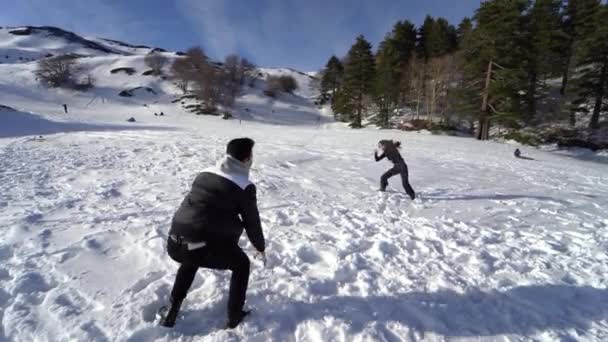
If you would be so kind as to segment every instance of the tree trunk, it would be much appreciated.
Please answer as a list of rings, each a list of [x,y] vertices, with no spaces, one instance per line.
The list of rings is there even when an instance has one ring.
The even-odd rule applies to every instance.
[[[569,80],[570,65],[572,57],[572,53],[568,53],[567,57],[566,58],[564,69],[562,72],[562,84],[560,88],[560,95],[562,96],[566,95],[566,91]]]
[[[481,108],[477,138],[479,140],[488,140],[489,136],[489,119],[487,113],[489,93],[489,89],[491,80],[492,69],[493,63],[492,59],[490,59],[486,76]]]
[[[417,96],[416,105],[416,120],[419,120],[420,116],[420,96],[418,92]]]
[[[592,129],[599,129],[599,116],[602,109],[603,99],[604,98],[606,85],[608,68],[608,56],[604,56],[604,61],[601,68],[601,72],[599,82],[596,93],[596,99],[594,108],[589,127]]]
[[[358,97],[357,115],[356,117],[355,128],[360,128],[361,126],[362,108],[363,104],[362,103],[362,91],[360,91]]]
[[[434,79],[432,82],[432,86],[431,105],[430,114],[429,118],[429,122],[432,124],[433,121],[433,117],[435,113],[436,107],[436,82]]]
[[[567,53],[563,71],[562,72],[562,84],[560,88],[560,97],[558,113],[561,115],[564,111],[564,107],[566,103],[567,93],[567,88],[569,83],[570,71],[572,69],[573,59],[573,47],[571,43]],[[573,110],[569,110],[569,123],[573,128],[576,124],[576,115]]]
[[[526,124],[528,124],[535,118],[536,114],[536,95],[538,75],[537,75],[536,71],[532,71],[529,76],[528,100],[528,114],[526,118]]]

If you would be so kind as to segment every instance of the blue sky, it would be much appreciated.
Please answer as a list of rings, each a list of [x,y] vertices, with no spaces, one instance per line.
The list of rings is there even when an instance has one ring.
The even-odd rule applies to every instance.
[[[363,34],[376,46],[397,20],[408,19],[417,24],[422,22],[426,14],[445,17],[456,25],[464,16],[471,16],[481,0],[261,0],[17,0],[0,10],[0,26],[23,25],[47,25],[58,26],[85,35],[92,35],[121,40],[129,43],[151,45],[173,50],[184,50],[188,47],[199,45],[213,58],[220,59],[230,53],[237,53],[248,57],[260,66],[293,67],[307,72],[321,68],[331,54],[344,55],[358,34]]]

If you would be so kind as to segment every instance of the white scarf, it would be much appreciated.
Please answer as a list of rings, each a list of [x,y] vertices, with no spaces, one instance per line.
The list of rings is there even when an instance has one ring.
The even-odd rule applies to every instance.
[[[237,185],[244,190],[252,183],[249,179],[249,169],[248,165],[228,155],[222,159],[218,161],[216,165],[203,171],[204,172],[212,173],[227,179],[231,181]]]

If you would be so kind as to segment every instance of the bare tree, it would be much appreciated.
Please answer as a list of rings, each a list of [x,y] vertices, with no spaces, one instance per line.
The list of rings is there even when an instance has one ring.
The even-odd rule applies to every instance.
[[[188,92],[189,85],[193,78],[192,75],[191,64],[187,57],[180,57],[175,60],[171,66],[171,77],[174,81],[177,87],[185,94]]]
[[[290,93],[298,89],[298,84],[296,80],[293,76],[285,75],[284,76],[280,76],[279,80],[281,84],[283,91]]]
[[[73,89],[81,91],[86,91],[94,87],[95,80],[93,76],[91,74],[87,74],[87,75],[76,81],[72,84]]]
[[[241,64],[243,71],[244,75],[252,77],[255,77],[255,73],[257,73],[257,69],[256,65],[243,56],[241,59]]]
[[[227,78],[224,71],[219,67],[209,63],[204,63],[197,72],[193,81],[194,90],[193,91],[197,98],[204,103],[206,109],[210,111],[216,111],[218,105],[230,106],[234,101],[234,97],[230,96],[226,89]]]
[[[250,87],[252,87],[255,85],[255,81],[258,75],[257,76],[258,71],[257,66],[246,58],[242,56],[241,61],[241,66],[243,70],[243,83],[247,82]]]
[[[224,84],[226,88],[227,96],[234,100],[241,90],[241,87],[244,82],[245,72],[242,62],[242,60],[239,56],[235,55],[230,55],[225,58],[224,66],[225,74]]]
[[[232,106],[242,87],[245,72],[252,69],[249,63],[245,59],[235,55],[226,56],[223,66],[216,63],[210,63],[207,57],[201,48],[196,47],[188,50],[183,57],[176,58],[171,67],[171,72],[172,78],[178,87],[185,93],[189,91],[201,101],[207,111],[215,111],[218,105],[226,107]]]
[[[408,76],[402,80],[406,82],[403,86],[405,90],[404,91],[406,102],[410,104],[415,109],[416,115],[416,119],[419,119],[420,115],[421,105],[423,104],[424,96],[424,87],[425,75],[422,61],[414,56],[410,60],[408,67]]]
[[[264,92],[267,96],[274,97],[278,94],[277,93],[281,91],[281,85],[279,79],[279,77],[275,76],[268,76],[266,80],[266,85],[264,91]]]
[[[191,84],[200,79],[200,75],[197,74],[207,65],[207,57],[201,48],[195,47],[187,50],[185,56],[177,58],[175,60],[171,66],[171,76],[174,81],[180,90],[187,93]]]
[[[168,58],[157,52],[154,51],[147,54],[144,58],[144,63],[153,70],[154,74],[158,75],[162,74],[162,69],[168,62]]]
[[[445,104],[447,97],[447,91],[449,83],[451,60],[450,56],[444,56],[431,59],[428,63],[427,73],[427,83],[425,89],[427,93],[425,97],[427,104],[427,113],[429,122],[432,122],[434,116],[437,112],[440,104]]]
[[[75,56],[69,55],[63,55],[55,57],[47,58],[38,61],[37,69],[35,73],[37,77],[42,83],[51,87],[56,87],[73,86],[80,72],[80,70]]]

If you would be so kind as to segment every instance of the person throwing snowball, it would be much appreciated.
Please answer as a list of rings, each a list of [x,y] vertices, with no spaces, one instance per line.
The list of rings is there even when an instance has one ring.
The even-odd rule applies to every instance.
[[[243,311],[250,272],[250,260],[237,243],[244,229],[252,244],[265,262],[265,241],[257,205],[256,188],[249,180],[249,172],[252,164],[254,141],[248,138],[240,138],[228,142],[227,155],[219,161],[216,167],[205,170],[197,176],[190,191],[185,197],[173,218],[167,244],[168,255],[180,264],[171,293],[169,305],[159,309],[160,325],[166,327],[173,327],[182,304],[199,268],[205,268],[232,271],[228,302],[228,317],[227,328],[235,328],[250,311]]]
[[[411,199],[414,200],[416,196],[414,191],[409,183],[408,176],[408,168],[404,160],[398,150],[402,144],[398,141],[388,140],[382,140],[378,142],[378,147],[382,152],[380,156],[378,156],[378,150],[374,151],[374,155],[376,162],[386,158],[394,164],[394,166],[381,176],[380,187],[380,191],[386,191],[386,187],[388,186],[388,179],[395,175],[400,174],[403,186],[405,190]]]

